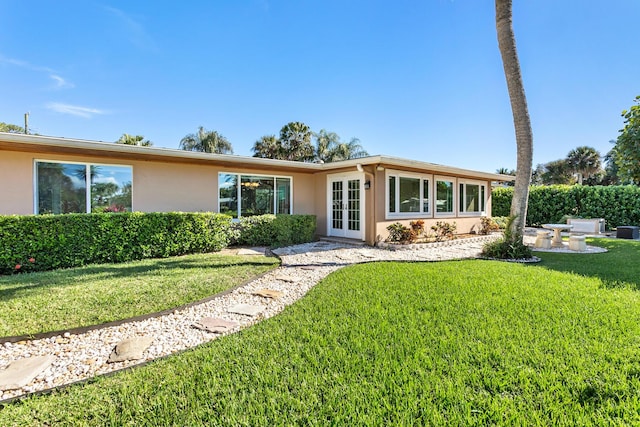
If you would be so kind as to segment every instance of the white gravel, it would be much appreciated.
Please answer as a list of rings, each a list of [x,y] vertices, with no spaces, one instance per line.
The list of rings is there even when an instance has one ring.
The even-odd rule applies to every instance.
[[[13,361],[33,356],[52,355],[56,357],[53,364],[22,389],[0,392],[0,401],[67,384],[128,367],[200,345],[229,333],[234,333],[266,318],[272,317],[302,297],[315,285],[330,273],[349,264],[382,260],[435,261],[478,257],[484,242],[498,237],[494,236],[456,241],[450,244],[424,245],[416,246],[411,250],[393,250],[380,248],[352,246],[338,243],[318,242],[282,248],[274,251],[282,260],[281,266],[244,286],[206,302],[166,315],[99,329],[76,335],[67,333],[49,338],[24,341],[0,345],[0,371]],[[112,363],[106,363],[117,342],[136,336],[150,336],[155,339],[141,360]],[[191,326],[203,317],[217,317],[238,322],[239,326],[224,334],[213,333],[197,329]],[[255,317],[227,312],[228,308],[238,304],[261,305],[267,307]],[[260,289],[270,289],[284,292],[284,296],[274,299],[257,296],[251,293]]]

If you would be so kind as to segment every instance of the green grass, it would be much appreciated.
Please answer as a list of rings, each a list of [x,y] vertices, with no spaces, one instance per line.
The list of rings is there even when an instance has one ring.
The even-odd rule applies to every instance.
[[[374,263],[349,267],[332,274],[305,297],[282,313],[251,328],[171,358],[160,360],[147,366],[45,396],[32,397],[0,409],[0,425],[432,425],[639,425],[640,419],[640,295],[635,288],[640,266],[631,264],[634,273],[618,281],[605,263],[623,261],[638,249],[637,242],[612,243],[611,252],[582,263],[575,254],[541,254],[545,261],[535,266],[488,261],[469,261],[430,263]]]
[[[278,259],[255,256],[228,256],[212,253],[132,262],[121,264],[94,265],[81,268],[7,276],[0,276],[0,336],[11,336],[51,331],[98,324],[169,309],[199,300],[237,285],[254,276],[277,266]]]

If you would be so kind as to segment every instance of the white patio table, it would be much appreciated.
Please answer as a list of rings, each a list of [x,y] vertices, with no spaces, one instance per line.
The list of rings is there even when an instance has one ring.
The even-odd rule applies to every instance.
[[[550,229],[554,231],[554,235],[552,241],[552,247],[564,247],[561,235],[561,230],[569,230],[573,228],[573,225],[567,224],[543,224],[542,227],[546,229]]]

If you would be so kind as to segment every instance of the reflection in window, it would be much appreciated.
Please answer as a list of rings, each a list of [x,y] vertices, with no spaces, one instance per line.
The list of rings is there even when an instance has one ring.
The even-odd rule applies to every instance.
[[[274,178],[269,178],[254,176],[247,176],[243,175],[241,178],[241,216],[249,216],[269,214],[274,214]]]
[[[131,194],[132,168],[128,166],[73,164],[50,162],[36,162],[37,202],[36,213],[43,214],[84,213],[89,212],[116,212],[131,211]]]
[[[459,199],[460,201],[460,212],[469,213],[474,213],[481,214],[485,209],[485,186],[480,184],[460,183],[459,187],[460,191]]]
[[[132,181],[131,167],[123,166],[99,165],[91,165],[91,212],[130,212],[132,204]]]
[[[399,177],[400,207],[400,212],[420,212],[420,206],[421,202],[420,195],[420,179],[415,178]]]
[[[291,178],[250,175],[244,175],[225,173],[219,173],[219,212],[227,214],[236,218],[240,216],[249,216],[269,214],[291,214]]]
[[[453,194],[454,190],[454,186],[452,181],[445,181],[438,180],[436,183],[436,213],[453,213],[453,203],[454,198]]]

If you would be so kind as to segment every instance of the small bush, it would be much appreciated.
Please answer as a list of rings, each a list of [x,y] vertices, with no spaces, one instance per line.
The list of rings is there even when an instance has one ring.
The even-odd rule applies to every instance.
[[[481,234],[487,235],[491,232],[500,230],[500,228],[496,221],[493,218],[489,217],[482,217],[481,220],[481,226],[479,232]]]
[[[485,257],[499,259],[530,259],[532,256],[532,252],[530,248],[523,243],[522,235],[516,233],[512,233],[511,226],[516,216],[513,216],[508,218],[506,226],[504,231],[504,235],[501,239],[485,244],[482,251],[482,255]]]
[[[443,221],[439,221],[434,225],[430,227],[434,232],[435,241],[438,242],[455,239],[455,233],[457,226],[455,222],[452,224]]]
[[[312,215],[262,215],[258,216],[243,217],[233,224],[232,236],[234,237],[233,243],[241,245],[262,246],[267,246],[276,247],[309,242],[315,237],[316,227],[316,217]]]
[[[387,239],[388,242],[400,243],[405,244],[411,243],[416,240],[416,235],[414,231],[410,228],[402,225],[399,221],[388,226],[387,229],[389,231],[389,235]]]

